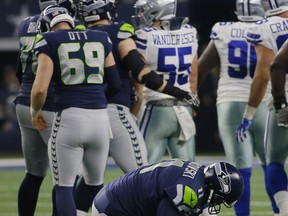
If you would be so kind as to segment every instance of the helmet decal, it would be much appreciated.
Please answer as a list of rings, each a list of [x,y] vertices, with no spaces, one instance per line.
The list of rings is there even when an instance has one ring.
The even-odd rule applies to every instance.
[[[226,165],[224,163],[223,165],[224,171],[222,168],[220,164],[219,163],[214,166],[216,172],[221,189],[220,191],[225,194],[229,194],[231,191],[231,182],[230,177],[227,171]]]

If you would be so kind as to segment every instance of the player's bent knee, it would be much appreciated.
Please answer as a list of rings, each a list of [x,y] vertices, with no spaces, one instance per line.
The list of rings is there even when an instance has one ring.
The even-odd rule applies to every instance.
[[[92,216],[108,216],[104,213],[99,213],[99,212],[96,208],[94,204],[94,203],[93,201],[92,208]]]

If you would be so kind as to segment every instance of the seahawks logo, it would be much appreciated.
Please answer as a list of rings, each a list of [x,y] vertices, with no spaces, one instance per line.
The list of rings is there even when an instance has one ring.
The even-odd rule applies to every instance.
[[[226,165],[224,163],[222,167],[218,162],[216,165],[215,163],[215,168],[214,166],[216,172],[219,183],[221,187],[220,193],[221,191],[224,194],[229,194],[231,191],[231,180],[229,175],[227,171]]]

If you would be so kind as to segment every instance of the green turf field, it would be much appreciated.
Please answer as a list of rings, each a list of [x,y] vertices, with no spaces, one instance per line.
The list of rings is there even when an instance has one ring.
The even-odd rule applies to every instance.
[[[18,187],[24,175],[24,170],[0,170],[0,216],[17,216],[17,195]],[[264,188],[263,178],[263,174],[260,168],[255,168],[252,177],[252,186],[251,184],[252,191],[251,216],[263,216],[268,215],[272,216],[273,214],[271,210],[269,201]],[[36,216],[50,216],[51,206],[51,195],[52,181],[50,173],[43,183],[41,190],[37,207]],[[122,174],[120,170],[116,168],[108,168],[106,174],[105,181],[108,182],[114,179]],[[225,208],[225,206],[222,206],[222,210],[219,216],[233,216],[233,210]]]

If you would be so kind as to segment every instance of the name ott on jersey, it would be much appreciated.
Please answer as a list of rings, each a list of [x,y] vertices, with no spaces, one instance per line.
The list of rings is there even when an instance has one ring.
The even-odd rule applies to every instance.
[[[165,35],[154,34],[152,35],[153,39],[154,45],[180,45],[193,43],[196,40],[195,35],[193,32],[188,32],[190,33],[176,34],[163,34]]]

